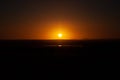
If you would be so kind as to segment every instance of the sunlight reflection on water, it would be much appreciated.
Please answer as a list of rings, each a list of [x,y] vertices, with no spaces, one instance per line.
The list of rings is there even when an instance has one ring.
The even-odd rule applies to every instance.
[[[60,45],[47,45],[44,47],[83,47],[83,45],[64,45],[58,44]]]
[[[58,47],[62,47],[62,45],[58,45]]]

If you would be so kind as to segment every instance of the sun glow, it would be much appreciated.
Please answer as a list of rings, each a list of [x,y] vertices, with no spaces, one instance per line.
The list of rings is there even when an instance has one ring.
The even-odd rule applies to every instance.
[[[72,36],[68,30],[64,29],[58,29],[54,28],[54,29],[48,32],[51,32],[47,34],[49,34],[49,37],[48,38],[50,39],[54,39],[57,40],[55,39],[60,40],[58,39],[62,40],[65,39],[63,40],[68,39],[72,39]]]
[[[47,34],[49,35],[46,35],[46,38],[52,40],[65,40],[74,39],[76,35],[74,35],[75,32],[74,31],[71,26],[71,25],[66,24],[62,23],[58,24],[57,23],[53,25],[49,25],[50,27],[51,28],[47,30],[47,28],[45,32],[49,32]]]
[[[58,35],[59,38],[62,38],[63,35],[60,33]]]

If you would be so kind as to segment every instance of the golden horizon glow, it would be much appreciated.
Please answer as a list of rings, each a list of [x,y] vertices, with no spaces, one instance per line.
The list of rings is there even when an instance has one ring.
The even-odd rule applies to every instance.
[[[65,23],[67,24],[63,23],[53,23],[55,24],[51,23],[45,27],[49,26],[48,27],[50,28],[44,28],[40,33],[39,29],[36,30],[38,31],[33,33],[38,33],[37,38],[39,39],[54,40],[67,40],[78,39],[82,39],[83,38],[82,34],[83,36],[82,31],[79,35],[79,33],[76,32],[78,31],[74,31],[76,30],[72,27],[74,26],[70,24],[72,23]]]
[[[60,33],[58,35],[59,38],[62,38],[63,35]]]

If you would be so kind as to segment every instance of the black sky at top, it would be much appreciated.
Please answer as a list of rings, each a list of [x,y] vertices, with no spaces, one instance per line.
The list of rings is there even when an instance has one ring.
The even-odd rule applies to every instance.
[[[119,0],[0,0],[0,39],[9,38],[16,38],[16,35],[19,39],[19,35],[22,39],[23,34],[29,35],[30,31],[34,28],[35,28],[34,24],[38,24],[38,23],[42,25],[45,21],[56,20],[70,20],[78,24],[78,26],[75,26],[76,31],[80,32],[79,31],[81,28],[81,26],[79,26],[80,21],[86,22],[87,25],[89,23],[92,24],[102,25],[100,26],[91,26],[85,27],[86,31],[87,32],[95,37],[106,38],[104,37],[116,38],[120,38],[120,32],[119,34],[120,28],[119,22],[120,20],[120,11]],[[40,26],[41,30],[43,27],[44,26]],[[28,29],[29,27],[29,31],[25,31]],[[29,25],[33,25],[34,26],[29,26]],[[18,29],[17,31],[15,30]],[[97,34],[99,35],[94,35]],[[26,33],[27,32],[29,33]],[[84,32],[83,33],[84,35]],[[104,36],[105,35],[107,36]]]

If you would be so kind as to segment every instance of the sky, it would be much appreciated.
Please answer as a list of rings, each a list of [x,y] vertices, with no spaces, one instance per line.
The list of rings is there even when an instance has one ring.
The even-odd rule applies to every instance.
[[[116,39],[120,38],[120,11],[119,0],[0,0],[0,39],[54,39],[58,37],[56,35],[61,32],[64,36],[65,34],[64,38],[69,39]]]

